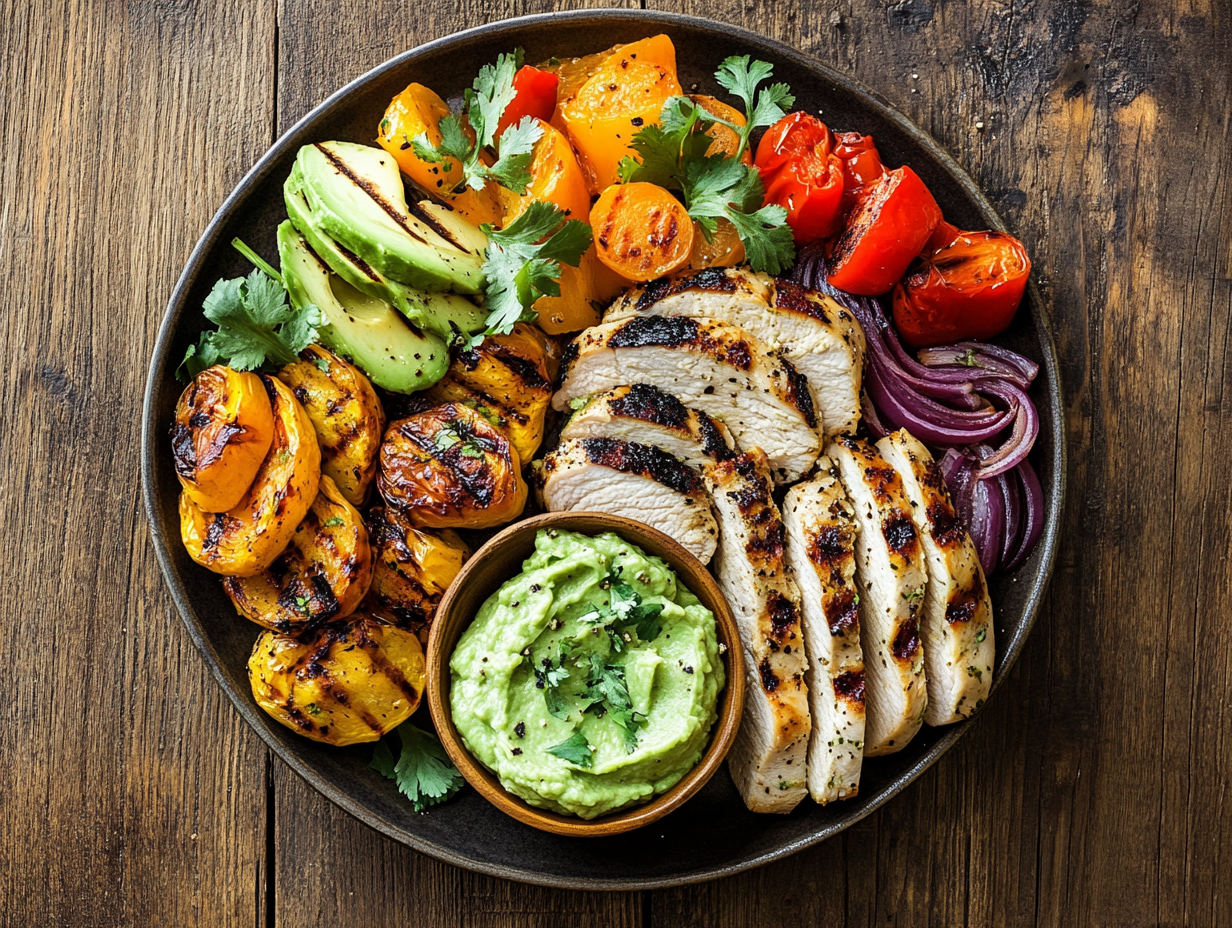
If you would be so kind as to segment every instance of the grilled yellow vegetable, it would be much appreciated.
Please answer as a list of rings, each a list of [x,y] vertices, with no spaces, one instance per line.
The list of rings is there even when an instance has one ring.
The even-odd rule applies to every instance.
[[[511,334],[488,337],[476,348],[461,352],[451,365],[446,376],[428,391],[428,397],[440,403],[455,402],[475,410],[492,424],[505,431],[511,439],[521,461],[530,461],[542,441],[545,415],[553,392],[548,363],[549,344],[541,331],[529,325],[518,322]]]
[[[331,478],[322,474],[316,499],[286,549],[268,569],[253,577],[228,577],[223,580],[224,589],[241,615],[269,629],[290,633],[336,618],[345,617],[356,610],[368,590],[372,576],[373,560],[367,529],[359,512],[345,499]]]
[[[374,561],[372,582],[363,607],[395,622],[398,626],[415,632],[425,645],[434,614],[444,592],[454,580],[471,551],[456,533],[448,529],[431,532],[415,528],[403,514],[393,507],[375,507],[368,514],[367,523]]]
[[[447,403],[392,423],[382,444],[378,486],[386,502],[401,509],[415,526],[434,528],[484,528],[503,524],[519,516],[524,507],[529,489],[522,478],[520,458],[506,434],[474,410],[457,403]]]
[[[286,548],[317,494],[320,476],[320,451],[310,418],[288,387],[276,379],[262,375],[261,379],[271,399],[274,419],[273,441],[252,482],[238,504],[225,512],[209,513],[193,502],[186,491],[181,494],[179,505],[182,540],[190,556],[197,563],[217,573],[241,577],[255,576],[269,566]]]
[[[405,721],[418,707],[425,685],[425,659],[417,636],[363,613],[347,619],[330,622],[297,638],[267,631],[258,638],[248,662],[250,684],[257,704],[280,723],[314,740],[338,746],[375,741]]]
[[[385,423],[385,416],[379,399],[367,377],[356,367],[318,345],[310,345],[301,354],[301,360],[283,367],[277,374],[278,378],[290,387],[312,421],[321,448],[322,472],[332,478],[344,497],[355,506],[361,506],[376,472],[377,458]]]
[[[255,478],[273,440],[274,424],[270,399],[259,375],[216,365],[199,373],[181,395],[177,404],[172,435],[174,464],[184,492],[197,506],[208,512],[223,512],[237,505]]]

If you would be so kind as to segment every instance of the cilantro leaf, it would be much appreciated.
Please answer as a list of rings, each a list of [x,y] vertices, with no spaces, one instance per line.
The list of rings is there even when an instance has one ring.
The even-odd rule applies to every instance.
[[[382,775],[396,782],[400,792],[412,802],[413,809],[418,812],[444,801],[457,792],[464,782],[435,735],[408,723],[403,725],[376,745],[370,767]],[[391,743],[399,741],[400,755],[395,763]]]
[[[546,749],[548,753],[576,766],[586,769],[593,767],[593,759],[591,747],[585,737],[580,731],[576,731],[569,739]]]
[[[688,164],[683,182],[685,199],[691,217],[698,221],[707,240],[711,240],[717,228],[717,219],[724,218],[732,223],[745,247],[747,260],[754,269],[777,275],[793,262],[795,255],[794,240],[784,208],[774,204],[763,206],[764,190],[760,176],[756,169],[719,154]]]
[[[559,280],[562,264],[577,266],[593,238],[589,223],[571,219],[566,220],[563,212],[551,203],[536,200],[516,219],[502,230],[496,230],[486,223],[481,228],[489,239],[484,269],[486,279],[485,304],[489,311],[485,331],[473,341],[477,343],[490,334],[508,334],[519,320],[534,318],[533,304],[541,296],[560,296]]]
[[[516,96],[513,80],[524,59],[520,48],[511,53],[499,55],[495,64],[484,65],[471,86],[464,93],[464,116],[474,135],[467,134],[460,117],[451,114],[442,118],[437,126],[442,140],[434,146],[424,131],[411,140],[411,147],[417,157],[433,163],[441,163],[445,171],[451,171],[455,161],[461,165],[462,177],[454,192],[460,192],[467,187],[481,190],[489,179],[521,195],[531,180],[530,168],[534,144],[542,137],[543,129],[532,117],[525,117],[516,125],[507,127],[498,141],[495,134],[504,111]],[[485,150],[497,149],[497,159],[490,167],[482,157]]]
[[[634,629],[639,639],[645,642],[653,641],[662,631],[662,625],[656,620],[663,611],[664,607],[662,603],[640,603],[631,613],[630,618]]]
[[[309,305],[298,311],[287,303],[287,293],[281,284],[255,269],[248,277],[217,281],[203,304],[204,316],[219,326],[216,331],[203,333],[196,345],[189,347],[176,376],[192,376],[214,363],[225,363],[237,370],[252,370],[267,366],[280,366],[297,361],[299,352],[317,340],[320,315],[315,307]]]
[[[714,74],[718,83],[744,103],[746,122],[744,127],[728,125],[740,135],[740,143],[734,158],[739,159],[748,145],[749,136],[755,129],[769,126],[786,115],[786,109],[794,104],[794,97],[786,84],[779,83],[757,90],[758,85],[773,74],[773,65],[763,61],[751,61],[750,55],[728,57]]]
[[[592,701],[586,711],[590,711],[600,702],[611,716],[614,723],[621,729],[627,753],[632,753],[636,748],[639,737],[639,723],[645,721],[645,716],[633,710],[623,667],[605,663],[598,655],[591,653],[586,689],[583,693],[584,698]]]
[[[532,667],[536,682],[536,687],[543,690],[546,708],[551,716],[565,721],[569,715],[569,706],[559,688],[561,683],[570,677],[570,672],[563,666],[564,652],[555,663],[548,658],[542,659],[540,667]]]

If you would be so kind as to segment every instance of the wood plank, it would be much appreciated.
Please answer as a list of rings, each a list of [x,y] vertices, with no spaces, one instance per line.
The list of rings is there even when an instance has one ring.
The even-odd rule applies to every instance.
[[[278,923],[300,926],[344,924],[454,926],[588,925],[630,926],[641,925],[640,896],[635,893],[595,894],[567,892],[533,887],[469,873],[422,856],[376,833],[331,805],[275,760],[276,909]],[[319,0],[281,0],[279,15],[278,123],[283,130],[340,86],[397,53],[450,32],[492,20],[566,7],[546,2],[368,3],[340,16],[336,4]],[[326,866],[326,862],[348,861],[345,868]]]
[[[0,738],[0,920],[7,924],[257,924],[262,910],[266,751],[228,707],[174,614],[154,560],[138,492],[139,413],[146,365],[163,308],[187,253],[217,205],[272,137],[273,9],[263,2],[230,5],[226,11],[163,3],[6,3],[0,38],[0,276],[0,349],[8,359],[0,384],[0,553],[16,588],[0,602],[0,657],[14,673]]]

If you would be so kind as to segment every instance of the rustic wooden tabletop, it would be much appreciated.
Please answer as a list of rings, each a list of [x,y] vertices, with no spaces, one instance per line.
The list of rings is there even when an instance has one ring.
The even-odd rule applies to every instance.
[[[951,150],[1028,245],[1051,312],[1062,364],[1069,435],[1069,502],[1048,605],[1006,687],[955,750],[880,812],[838,838],[765,870],[689,889],[623,894],[567,893],[504,882],[445,866],[383,838],[332,806],[281,765],[224,701],[174,612],[155,563],[138,489],[138,420],[145,369],[163,308],[191,247],[222,199],[280,132],[337,87],[398,51],[469,25],[553,7],[550,0],[189,2],[185,0],[9,0],[0,6],[0,352],[8,360],[0,385],[0,665],[10,667],[0,735],[0,923],[7,925],[619,925],[1232,924],[1232,567],[1232,375],[1229,339],[1232,316],[1232,10],[1224,0],[713,0],[659,4],[740,24],[797,46],[872,86]]]

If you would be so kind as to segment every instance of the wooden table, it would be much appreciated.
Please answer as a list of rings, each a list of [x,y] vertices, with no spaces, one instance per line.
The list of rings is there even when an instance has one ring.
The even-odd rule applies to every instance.
[[[1070,492],[1060,556],[1047,605],[1010,682],[959,746],[890,805],[841,837],[770,868],[691,889],[610,895],[560,892],[503,882],[444,866],[379,836],[320,798],[280,764],[228,706],[180,625],[155,564],[138,489],[138,420],[145,368],[163,308],[191,246],[224,196],[280,132],[335,88],[396,52],[470,24],[552,8],[551,2],[439,2],[11,0],[0,6],[0,355],[8,360],[0,387],[0,665],[11,668],[0,730],[0,923],[7,925],[449,925],[1232,924],[1232,569],[1232,408],[1229,343],[1232,314],[1232,12],[1223,0],[795,0],[661,4],[741,24],[797,46],[868,83],[953,151],[1028,245],[1054,318],[1067,398]]]

